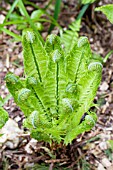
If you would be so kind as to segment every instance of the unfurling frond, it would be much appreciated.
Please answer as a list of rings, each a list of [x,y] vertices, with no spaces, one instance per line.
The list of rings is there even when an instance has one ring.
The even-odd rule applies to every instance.
[[[89,64],[88,69],[88,70],[92,71],[99,70],[101,71],[103,66],[102,65],[100,62],[93,62]]]
[[[77,126],[75,127],[77,128],[71,129],[71,132],[68,132],[64,140],[65,144],[71,143],[72,140],[78,135],[86,131],[89,131],[94,125],[95,127],[96,120],[97,122],[97,117],[95,113],[93,112],[90,113],[89,111],[89,114],[85,116],[85,120]]]

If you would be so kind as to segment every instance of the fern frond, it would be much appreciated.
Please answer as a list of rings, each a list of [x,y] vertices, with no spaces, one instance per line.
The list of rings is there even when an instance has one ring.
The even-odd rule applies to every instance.
[[[8,120],[9,116],[7,112],[1,107],[0,108],[0,129],[3,127]]]
[[[30,28],[23,31],[23,49],[24,61],[24,65],[25,73],[27,76],[39,78],[37,79],[41,82],[45,81],[44,80],[45,74],[47,66],[48,61],[48,57],[45,50],[44,49],[42,43],[39,39],[38,35],[31,29]]]
[[[34,129],[39,128],[43,126],[44,129],[45,127],[48,128],[46,127],[50,128],[51,126],[47,119],[46,118],[45,114],[43,114],[40,112],[35,110],[35,111],[32,112],[27,118],[28,119],[25,119],[24,123],[25,127],[29,128],[30,129]]]
[[[91,59],[92,55],[91,49],[88,41],[87,37],[80,37],[80,38],[73,48],[70,52],[68,56],[67,57],[67,68],[66,68],[69,81],[68,79],[68,81],[76,84],[78,80],[79,80],[81,76],[83,77],[86,73],[87,71],[88,61]]]
[[[46,40],[45,47],[45,49],[49,56],[50,55],[53,53],[53,51],[58,50],[63,54],[63,51],[61,45],[60,37],[56,36],[58,35],[52,34],[50,36],[49,34]]]
[[[19,92],[18,90],[18,103],[22,105],[24,109],[24,106],[31,108],[33,110],[37,110],[42,113],[44,113],[44,111],[45,111],[43,106],[40,100],[36,94],[31,90],[26,88],[22,88]]]
[[[30,114],[31,112],[37,108],[39,109],[40,108],[40,104],[37,102],[37,98],[36,98],[34,93],[30,92],[32,91],[26,88],[26,84],[25,80],[20,80],[19,77],[14,75],[15,74],[10,73],[8,74],[7,74],[5,78],[6,82],[6,84],[10,92],[14,98],[15,101],[23,112],[24,112],[26,116]],[[30,102],[33,100],[34,100],[34,102]]]
[[[42,108],[42,110],[48,114],[48,118],[50,116],[49,109],[50,111],[49,106],[50,108],[49,100],[48,96],[45,96],[44,89],[44,87],[39,83],[41,82],[37,82],[39,81],[34,77],[28,77],[26,81],[26,85],[28,89],[31,89],[32,93],[34,93],[37,98],[37,99],[39,102]]]
[[[77,99],[79,102],[79,106],[76,111],[75,114],[72,119],[74,119],[69,121],[71,121],[73,125],[71,126],[75,126],[78,125],[83,114],[88,111],[91,106],[93,101],[96,94],[96,92],[100,83],[101,79],[101,71],[99,67],[99,70],[95,70],[91,71],[93,70],[88,71],[86,75],[80,79],[77,85]]]
[[[113,24],[113,4],[107,4],[109,5],[105,5],[100,7],[95,8],[95,11],[100,11],[104,13],[109,21]]]
[[[86,131],[92,130],[91,129],[95,124],[97,120],[97,115],[93,112],[89,112],[88,115],[85,116],[85,120],[76,127],[72,129],[70,129],[72,130],[68,132],[64,140],[64,142],[67,146],[68,143],[72,143],[70,142],[80,134]]]
[[[80,29],[81,21],[81,19],[79,19],[77,20],[73,22],[71,22],[73,23],[69,25],[69,29],[65,31],[61,37],[61,41],[64,46],[66,54],[67,52],[68,54],[70,50],[71,51],[76,42],[78,38],[78,33]]]
[[[67,83],[67,79],[65,71],[64,61],[64,57],[61,46],[60,42],[59,41],[59,37],[58,39],[57,36],[49,36],[47,39],[46,45],[45,47],[49,55],[50,52],[49,64],[47,70],[45,85],[44,85],[46,97],[47,96],[47,94],[50,99],[50,107],[52,114],[56,115],[57,116],[59,111],[59,107],[62,99],[65,93],[65,88]],[[49,52],[48,45],[50,49],[50,51]],[[56,43],[58,42],[59,42],[60,43]]]

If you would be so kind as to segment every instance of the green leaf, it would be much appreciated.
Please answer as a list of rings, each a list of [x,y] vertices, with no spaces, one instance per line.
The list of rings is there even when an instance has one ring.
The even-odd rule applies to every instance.
[[[0,97],[0,107],[3,106],[4,102],[1,96]]]
[[[13,95],[10,94],[8,95],[3,99],[2,98],[0,95],[0,107],[4,105],[6,102],[7,104],[7,102],[11,97]]]
[[[7,112],[1,107],[0,108],[0,129],[3,127],[8,120],[9,116]]]
[[[95,2],[97,0],[82,0],[82,4],[86,4]]]
[[[3,27],[0,27],[0,30],[13,37],[17,40],[15,41],[22,41],[22,40],[21,36],[14,33],[7,29]]]
[[[95,8],[95,11],[100,11],[104,13],[109,21],[113,24],[113,4],[109,4],[107,5]]]
[[[113,140],[108,140],[109,143],[112,150],[113,152]]]
[[[41,10],[36,10],[32,12],[31,15],[31,19],[38,19],[45,13]]]

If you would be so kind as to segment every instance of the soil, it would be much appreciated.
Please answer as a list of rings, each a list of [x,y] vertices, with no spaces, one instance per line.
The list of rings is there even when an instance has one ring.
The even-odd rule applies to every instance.
[[[95,127],[89,132],[81,134],[75,139],[67,146],[63,146],[62,143],[58,145],[53,143],[51,146],[47,143],[43,142],[39,142],[35,140],[30,138],[29,131],[22,126],[22,123],[24,119],[24,116],[20,109],[16,105],[12,97],[7,102],[3,107],[8,111],[10,118],[16,122],[21,130],[22,130],[22,134],[18,137],[19,141],[18,145],[14,148],[8,148],[4,143],[0,149],[0,170],[12,170],[17,169],[21,170],[33,169],[33,166],[36,170],[40,169],[45,170],[47,169],[52,170],[56,169],[89,170],[113,170],[113,154],[111,146],[109,144],[109,140],[113,140],[113,54],[109,58],[103,67],[103,72],[102,81],[99,87],[95,101],[99,106],[97,109],[98,120]],[[92,51],[100,55],[104,58],[109,51],[113,50],[113,24],[111,24],[101,12],[94,12],[95,7],[111,3],[113,5],[113,0],[101,0],[89,6],[83,17],[81,26],[80,35],[84,35],[88,37],[91,45]],[[12,72],[19,76],[24,76],[23,69],[23,64],[22,47],[21,43],[16,42],[8,35],[2,32],[0,34],[0,95],[4,98],[9,94],[8,90],[5,84],[4,78],[7,72]],[[76,0],[63,0],[62,2],[60,15],[59,16],[58,22],[63,28],[67,28],[70,23],[74,21],[81,8]],[[0,6],[3,8],[0,13],[0,18],[6,15],[5,9],[7,10],[11,7],[6,1],[2,1]],[[44,40],[48,33],[49,23],[44,23],[44,29],[42,33]],[[44,8],[49,1],[42,1],[35,2],[40,8]],[[12,25],[7,28],[16,33],[20,34],[22,32],[16,29],[15,25]],[[48,12],[53,15],[54,4],[48,8]],[[29,13],[35,9],[28,5],[27,4],[27,9]],[[52,32],[59,33],[59,30],[56,26]]]

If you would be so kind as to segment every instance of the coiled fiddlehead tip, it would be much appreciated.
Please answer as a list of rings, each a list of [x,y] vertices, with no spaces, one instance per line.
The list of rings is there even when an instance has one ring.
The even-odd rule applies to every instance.
[[[27,83],[30,85],[37,85],[37,81],[35,77],[28,77],[27,79]]]
[[[26,29],[23,31],[23,40],[25,38],[26,41],[30,43],[33,43],[35,39],[35,35],[34,31],[30,28]]]
[[[7,76],[6,74],[5,79],[7,83],[16,84],[18,81],[18,77],[15,75],[11,73],[7,74]]]
[[[99,70],[101,71],[103,67],[103,65],[99,62],[91,62],[88,66],[88,70],[90,71],[94,71]]]
[[[48,41],[51,45],[55,43],[54,42],[57,36],[54,34],[50,34],[52,35],[48,35],[47,39],[47,43]]]
[[[69,84],[68,84],[66,88],[66,92],[71,93],[75,93],[76,91],[76,84],[72,83],[71,83]]]
[[[74,109],[72,105],[73,105],[73,101],[71,99],[67,98],[63,98],[62,100],[63,110],[66,112],[73,112]]]
[[[86,125],[87,126],[90,128],[91,128],[95,125],[96,121],[94,119],[91,115],[86,115],[85,119]]]
[[[27,89],[28,88],[24,88],[20,90],[18,96],[18,100],[19,102],[23,102],[23,101],[27,100],[27,99],[31,93],[31,90]]]
[[[88,38],[84,36],[79,38],[77,46],[80,47],[84,46],[88,41]]]
[[[61,58],[62,56],[60,52],[58,51],[60,50],[55,50],[53,53],[53,60],[54,62],[58,62]]]
[[[39,120],[39,112],[38,111],[34,111],[30,114],[29,119],[29,123],[34,127],[32,128],[36,128],[38,124],[37,124]]]

